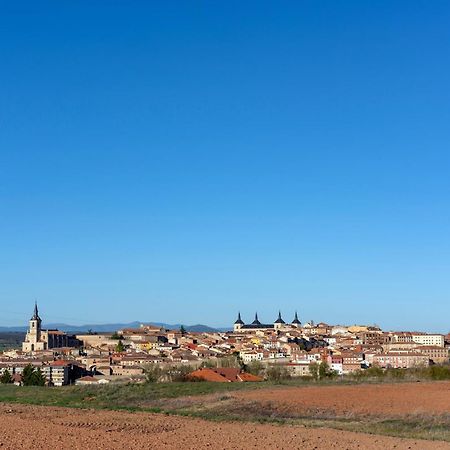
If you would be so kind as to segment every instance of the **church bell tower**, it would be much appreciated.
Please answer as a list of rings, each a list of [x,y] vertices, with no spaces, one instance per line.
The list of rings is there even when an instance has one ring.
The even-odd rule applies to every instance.
[[[41,318],[39,317],[38,310],[37,302],[35,302],[34,311],[33,315],[30,320],[29,323],[29,333],[31,340],[35,343],[39,342],[41,337]]]

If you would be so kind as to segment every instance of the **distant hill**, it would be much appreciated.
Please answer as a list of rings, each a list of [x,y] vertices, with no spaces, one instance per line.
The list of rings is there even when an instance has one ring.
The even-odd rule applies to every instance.
[[[89,331],[98,332],[113,332],[120,329],[127,328],[138,328],[142,322],[136,322],[124,323],[102,324],[90,324],[78,326],[61,323],[55,323],[43,324],[42,329],[57,329],[63,331],[74,333],[84,333]],[[206,325],[197,324],[195,325],[184,325],[185,331],[198,332],[210,332],[225,331],[229,328],[220,328],[218,329],[210,327]],[[155,322],[145,322],[149,325],[161,327],[168,329],[179,329],[182,324],[170,324]],[[26,332],[28,328],[25,326],[19,326],[15,327],[0,327],[0,332]]]
[[[0,351],[8,349],[16,349],[21,348],[21,345],[25,337],[25,332],[0,332]]]

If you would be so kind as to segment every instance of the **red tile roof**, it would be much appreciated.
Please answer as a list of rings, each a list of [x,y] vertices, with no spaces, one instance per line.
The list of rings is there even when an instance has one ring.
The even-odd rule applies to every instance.
[[[251,382],[262,381],[262,378],[244,372],[240,372],[240,370],[235,368],[218,368],[214,369],[206,368],[202,368],[192,372],[189,376],[192,378],[196,378],[201,379],[206,381],[217,382]]]

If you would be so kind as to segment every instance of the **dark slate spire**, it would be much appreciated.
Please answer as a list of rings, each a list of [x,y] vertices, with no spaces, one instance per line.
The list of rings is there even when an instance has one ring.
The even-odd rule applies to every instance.
[[[241,318],[240,312],[238,312],[238,316],[237,319],[234,324],[237,324],[244,325],[244,323]]]
[[[41,320],[39,316],[38,311],[37,301],[35,301],[34,312],[32,317],[31,320]]]
[[[295,312],[295,316],[293,322],[292,320],[292,324],[295,324],[300,325],[301,323],[298,318],[298,315],[296,310]]]
[[[260,321],[258,319],[258,315],[256,311],[255,316],[255,318],[253,322],[252,321],[252,325],[261,325]]]
[[[281,311],[279,311],[278,317],[276,321],[273,323],[278,324],[283,324],[285,323],[281,316]]]

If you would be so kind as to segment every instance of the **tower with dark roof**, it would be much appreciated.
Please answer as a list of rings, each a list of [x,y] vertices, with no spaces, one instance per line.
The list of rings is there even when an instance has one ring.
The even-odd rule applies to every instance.
[[[261,325],[261,322],[259,321],[257,311],[255,314],[255,318],[253,322],[252,321],[252,325]]]
[[[274,324],[274,328],[277,329],[282,328],[285,323],[281,316],[281,311],[279,311],[278,317],[275,321]]]
[[[243,325],[245,325],[241,318],[241,316],[240,312],[238,312],[238,316],[236,321],[234,323],[234,330],[235,332],[240,330]]]
[[[31,320],[41,321],[40,316],[39,318],[38,310],[37,301],[35,301],[33,316],[32,316]]]
[[[296,310],[295,313],[294,320],[292,321],[292,325],[296,327],[300,327],[301,325],[301,323],[299,319],[298,320],[298,315]]]
[[[33,314],[29,322],[29,330],[26,336],[25,341],[23,344],[23,351],[30,352],[28,351],[46,350],[46,344],[43,339],[41,325],[42,322],[40,317],[39,317],[37,301],[35,301],[34,309]]]

